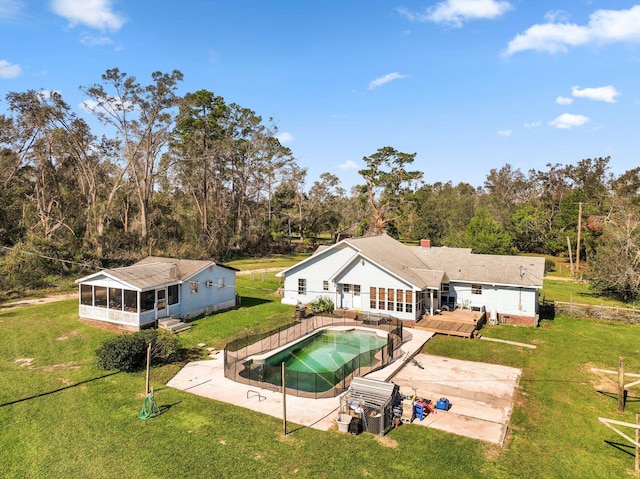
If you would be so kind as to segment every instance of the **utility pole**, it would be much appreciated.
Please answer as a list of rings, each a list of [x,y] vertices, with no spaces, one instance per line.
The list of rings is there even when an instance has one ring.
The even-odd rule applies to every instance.
[[[573,262],[571,245],[569,236],[567,236],[568,251],[570,264],[570,273],[572,278],[574,278],[574,269]]]
[[[580,260],[580,251],[581,235],[582,213],[582,202],[579,202],[578,224],[577,233],[576,259],[576,273],[579,274]]]

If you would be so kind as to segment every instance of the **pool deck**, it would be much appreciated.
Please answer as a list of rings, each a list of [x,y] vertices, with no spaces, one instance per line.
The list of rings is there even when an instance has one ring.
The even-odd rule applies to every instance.
[[[281,392],[238,383],[226,378],[224,374],[223,354],[220,352],[217,359],[198,361],[189,363],[173,378],[167,384],[168,386],[212,399],[232,404],[282,419],[283,408]],[[335,426],[340,402],[340,396],[323,399],[312,399],[286,395],[287,422],[322,430],[328,430]],[[396,375],[398,371],[418,353],[424,345],[435,333],[415,329],[405,328],[412,336],[410,340],[401,345],[402,356],[384,368],[368,374],[368,378],[387,381]]]
[[[401,346],[402,356],[385,368],[370,373],[365,377],[385,381],[393,380],[399,387],[402,394],[416,393],[418,397],[429,399],[434,403],[442,396],[450,400],[450,411],[437,411],[420,420],[414,420],[410,426],[427,427],[488,442],[501,446],[505,440],[522,371],[512,367],[419,354],[423,346],[435,333],[406,327],[413,337]],[[281,392],[234,382],[224,376],[223,352],[219,351],[216,359],[192,362],[186,365],[167,385],[171,387],[219,401],[228,403],[281,419],[283,410]],[[336,429],[336,422],[341,396],[323,399],[312,399],[287,395],[286,401],[288,432],[304,427],[322,430]]]

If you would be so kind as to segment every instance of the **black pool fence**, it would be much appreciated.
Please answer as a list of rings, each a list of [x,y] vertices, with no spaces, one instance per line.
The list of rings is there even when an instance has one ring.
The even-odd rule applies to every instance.
[[[410,339],[410,335],[403,331],[402,320],[389,316],[368,315],[352,318],[337,314],[325,313],[298,319],[291,324],[265,332],[245,336],[228,343],[224,350],[224,367],[225,377],[234,381],[265,389],[282,390],[281,365],[270,366],[263,362],[263,356],[286,346],[323,328],[343,326],[387,331],[387,344],[379,349],[364,352],[334,371],[308,372],[286,371],[285,376],[287,393],[295,396],[317,398],[335,397],[347,389],[353,377],[362,376],[370,372],[384,367],[401,355],[399,347],[404,340]]]

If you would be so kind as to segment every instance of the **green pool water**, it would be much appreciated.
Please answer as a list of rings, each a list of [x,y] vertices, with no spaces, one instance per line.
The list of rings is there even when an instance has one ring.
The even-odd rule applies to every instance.
[[[281,385],[281,363],[285,362],[285,375],[287,387],[309,392],[323,392],[332,388],[350,374],[360,368],[370,366],[378,360],[374,357],[387,343],[387,339],[380,337],[376,333],[358,330],[338,331],[329,330],[318,333],[279,352],[261,362],[250,361],[245,366],[243,376],[277,385]]]

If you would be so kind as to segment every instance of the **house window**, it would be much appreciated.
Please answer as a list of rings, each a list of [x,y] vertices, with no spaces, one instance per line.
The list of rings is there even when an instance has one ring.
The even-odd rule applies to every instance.
[[[406,292],[405,309],[407,313],[409,313],[413,312],[413,295],[411,290],[407,290]]]
[[[378,309],[383,310],[387,309],[386,308],[386,299],[385,301],[386,295],[386,289],[384,288],[379,288],[378,291]]]
[[[450,290],[450,284],[448,283],[442,283],[441,285],[441,289],[442,293],[448,293]]]
[[[98,307],[102,307],[107,308],[107,288],[102,286],[94,286],[94,306]]]
[[[355,285],[354,283],[353,288],[353,292],[354,296],[360,296],[361,294],[361,286],[359,285]]]
[[[377,309],[377,291],[375,287],[370,287],[370,309]]]
[[[141,312],[153,310],[155,306],[155,289],[150,291],[146,291],[141,294]]]
[[[343,284],[343,293],[350,293],[351,291],[351,285],[349,284]]]
[[[179,289],[178,285],[173,285],[168,287],[168,304],[171,305],[177,304],[179,301]]]
[[[199,283],[200,282],[194,281],[192,282],[190,282],[190,292],[193,293],[198,293]]]
[[[124,290],[124,307],[125,311],[130,312],[138,312],[138,296],[136,291],[128,290]]]
[[[404,291],[400,289],[399,289],[397,290],[396,291],[396,311],[402,312],[404,309]]]
[[[217,288],[219,289],[223,289],[225,285],[224,278],[225,277],[219,277],[217,281]]]
[[[328,280],[324,280],[323,283],[323,291],[328,291],[329,289],[329,282]]]
[[[472,284],[471,287],[471,293],[474,294],[481,295],[482,293],[482,285],[480,284]]]
[[[123,290],[119,288],[109,288],[109,309],[122,310],[122,294]]]
[[[304,279],[300,278],[299,280],[298,278],[298,294],[301,295],[306,295],[306,289],[307,291],[306,284],[306,279]]]
[[[395,307],[394,306],[394,289],[389,288],[387,292],[387,296],[388,300],[387,305],[387,310],[392,311],[394,311]]]
[[[93,293],[92,286],[87,284],[81,284],[81,289],[80,287],[81,295],[81,304],[83,305],[92,306],[93,304]]]

